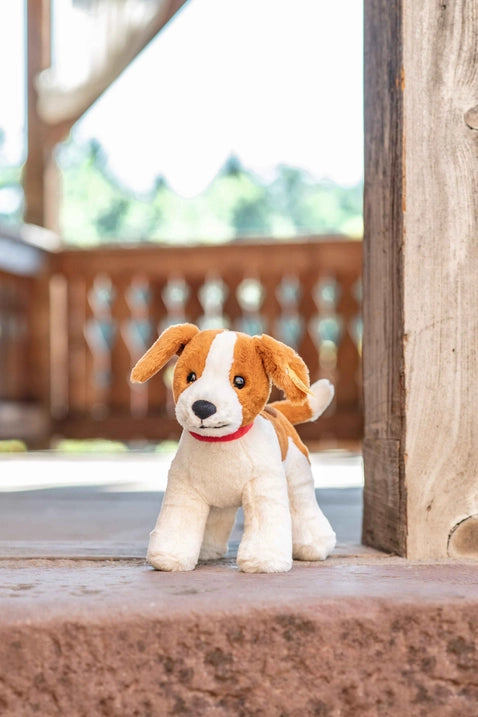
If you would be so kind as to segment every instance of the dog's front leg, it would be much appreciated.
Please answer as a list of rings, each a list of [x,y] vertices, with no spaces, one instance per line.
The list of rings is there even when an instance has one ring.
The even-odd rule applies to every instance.
[[[238,551],[237,562],[240,569],[245,572],[286,572],[292,567],[292,541],[291,520],[288,501],[287,486],[284,473],[281,469],[276,471],[264,468],[264,473],[248,482],[243,490],[243,505],[245,521],[244,534]]]
[[[150,536],[147,558],[149,563],[158,570],[167,571],[182,571],[193,570],[197,563],[209,510],[209,506],[188,486],[184,486],[170,475],[166,492],[159,516],[155,527]]]

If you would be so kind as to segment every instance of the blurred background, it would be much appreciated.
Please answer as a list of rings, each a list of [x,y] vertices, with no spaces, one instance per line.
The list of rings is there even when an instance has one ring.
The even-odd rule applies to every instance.
[[[63,241],[79,245],[115,240],[224,241],[247,234],[286,237],[299,234],[339,233],[359,237],[362,232],[362,3],[358,0],[301,0],[294,4],[286,0],[190,0],[182,6],[141,51],[132,57],[170,11],[168,0],[39,0],[29,4],[37,14],[32,20],[50,24],[43,32],[43,45],[34,82],[40,119],[48,128],[57,127],[55,157],[61,172],[60,230]],[[41,41],[38,25],[27,35],[27,2],[0,4],[1,111],[0,116],[0,221],[13,225],[21,222],[26,207],[20,179],[28,150],[27,42]]]
[[[312,380],[325,375],[336,384],[336,399],[322,420],[300,429],[304,438],[315,447],[358,447],[362,429],[361,384],[361,253],[363,162],[362,81],[362,2],[358,0],[260,0],[28,0],[0,5],[0,205],[0,436],[4,446],[24,445],[35,450],[77,440],[100,439],[140,446],[177,437],[167,371],[146,386],[130,387],[129,369],[165,326],[188,319],[204,327],[226,326],[252,333],[268,332],[297,349],[309,366]]]

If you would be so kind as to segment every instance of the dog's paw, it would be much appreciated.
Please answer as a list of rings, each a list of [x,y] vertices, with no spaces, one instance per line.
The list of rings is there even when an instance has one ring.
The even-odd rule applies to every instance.
[[[267,558],[262,556],[261,557],[251,556],[244,552],[242,554],[238,554],[237,563],[240,571],[250,573],[264,573],[287,572],[292,568],[292,558],[279,555],[275,555]]]
[[[335,533],[331,532],[311,542],[298,543],[294,542],[293,547],[293,557],[295,560],[310,561],[321,561],[326,559],[331,554],[335,547],[336,543],[336,538]]]
[[[192,571],[196,566],[196,561],[194,560],[181,558],[169,554],[161,553],[154,553],[148,552],[147,561],[157,570],[170,572],[181,571]]]

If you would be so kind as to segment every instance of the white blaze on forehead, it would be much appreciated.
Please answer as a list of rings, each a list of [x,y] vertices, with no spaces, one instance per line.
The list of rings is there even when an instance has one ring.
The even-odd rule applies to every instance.
[[[206,379],[214,378],[216,381],[225,378],[229,384],[229,375],[234,357],[234,347],[237,340],[236,332],[226,331],[217,335],[213,340],[210,347],[201,379]]]

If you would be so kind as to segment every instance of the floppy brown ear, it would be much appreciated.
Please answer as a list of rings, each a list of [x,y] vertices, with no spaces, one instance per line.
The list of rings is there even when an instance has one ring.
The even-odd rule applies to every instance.
[[[162,333],[156,341],[139,360],[132,370],[130,378],[133,383],[142,383],[146,381],[161,369],[169,360],[175,354],[180,355],[187,343],[200,331],[197,327],[191,324],[186,323],[171,326],[164,331]]]
[[[287,398],[293,403],[302,403],[310,392],[309,388],[310,384],[308,370],[302,358],[291,348],[267,335],[263,335],[255,338],[257,350],[261,358],[266,372],[274,384],[283,390]]]

